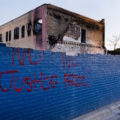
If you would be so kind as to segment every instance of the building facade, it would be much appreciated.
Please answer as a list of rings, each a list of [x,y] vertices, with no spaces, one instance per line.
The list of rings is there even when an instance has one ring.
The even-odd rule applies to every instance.
[[[81,15],[71,12],[53,5],[47,4],[45,4],[41,6],[17,18],[1,26],[0,27],[0,42],[6,43],[6,45],[10,47],[27,48],[42,50],[48,50],[56,52],[64,52],[69,55],[75,55],[79,53],[98,54],[104,54],[105,48],[104,49],[105,28],[105,23],[103,18],[101,21],[97,21]]]

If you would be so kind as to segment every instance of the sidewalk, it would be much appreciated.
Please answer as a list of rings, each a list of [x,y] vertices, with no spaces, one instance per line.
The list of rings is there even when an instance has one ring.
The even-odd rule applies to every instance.
[[[120,102],[116,102],[116,103],[111,104],[99,109],[89,113],[81,116],[74,119],[72,120],[120,120]]]

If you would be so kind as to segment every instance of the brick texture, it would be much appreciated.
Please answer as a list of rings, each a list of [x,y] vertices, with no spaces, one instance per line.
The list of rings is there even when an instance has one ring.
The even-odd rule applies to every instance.
[[[28,49],[18,49],[14,48],[0,47],[0,64],[1,62],[0,69],[0,120],[61,120],[70,120],[77,117],[81,115],[89,112],[116,101],[120,100],[120,61],[119,56],[110,56],[112,55],[107,56],[103,55],[85,55],[81,54],[75,57],[66,56],[62,53],[55,53],[48,51],[36,51]]]

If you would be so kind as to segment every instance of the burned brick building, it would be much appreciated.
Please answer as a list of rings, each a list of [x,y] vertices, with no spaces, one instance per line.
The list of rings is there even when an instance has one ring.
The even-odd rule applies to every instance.
[[[104,54],[104,50],[105,26],[104,19],[100,20],[102,21],[97,21],[86,17],[66,10],[53,5],[47,4],[45,4],[41,6],[17,18],[1,26],[0,27],[0,42],[6,43],[6,45],[10,47],[27,48],[43,50],[50,50],[56,52],[65,52],[68,54],[74,55],[78,53],[99,54]]]

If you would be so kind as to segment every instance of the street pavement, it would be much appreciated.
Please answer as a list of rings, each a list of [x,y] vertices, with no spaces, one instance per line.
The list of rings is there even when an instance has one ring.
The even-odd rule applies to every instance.
[[[87,114],[81,116],[74,119],[72,120],[120,120],[120,101],[115,103],[114,103],[103,107],[94,111]]]

